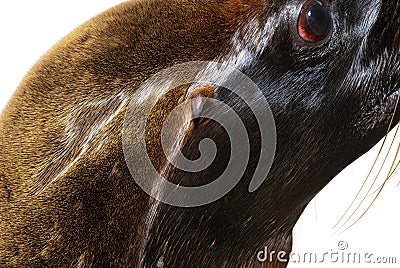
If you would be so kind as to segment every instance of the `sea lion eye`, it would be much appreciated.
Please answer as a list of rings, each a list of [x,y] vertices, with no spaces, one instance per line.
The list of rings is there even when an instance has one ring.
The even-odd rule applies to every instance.
[[[328,9],[319,1],[307,1],[303,6],[299,16],[298,23],[298,31],[299,35],[304,41],[313,43],[321,41],[325,39],[330,35],[332,23],[332,18]]]

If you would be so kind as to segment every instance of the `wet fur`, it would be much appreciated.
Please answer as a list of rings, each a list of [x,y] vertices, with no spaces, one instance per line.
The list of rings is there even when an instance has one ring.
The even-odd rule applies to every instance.
[[[257,267],[261,265],[256,259],[256,253],[266,246],[272,250],[290,252],[293,226],[309,201],[341,170],[376,143],[384,134],[394,109],[392,93],[398,90],[399,78],[398,49],[399,39],[397,31],[377,29],[363,21],[366,11],[378,9],[372,0],[353,3],[330,2],[337,20],[331,41],[319,47],[308,47],[292,37],[289,12],[283,4],[267,1],[142,0],[124,3],[100,15],[79,28],[49,51],[24,79],[0,119],[0,267],[155,267],[162,264],[166,267]],[[235,66],[251,77],[262,89],[274,113],[278,134],[278,152],[272,169],[262,188],[250,195],[246,190],[257,161],[260,135],[254,119],[246,105],[236,96],[220,88],[214,97],[223,100],[236,109],[251,134],[251,161],[243,179],[237,187],[221,200],[199,208],[178,208],[155,203],[136,185],[127,168],[122,150],[121,133],[124,112],[130,96],[146,78],[162,69],[175,64],[195,60],[218,60]],[[188,157],[197,158],[197,144],[204,137],[216,138],[219,147],[217,160],[209,169],[193,176],[172,168],[167,169],[171,181],[187,184],[200,184],[214,179],[226,164],[226,157],[229,153],[226,134],[216,123],[199,124],[193,133],[189,133],[184,151]],[[178,90],[159,103],[153,112],[149,127],[154,138],[148,138],[149,155],[159,169],[165,167],[165,157],[160,153],[159,128],[169,110],[185,95]],[[389,17],[388,21],[399,20],[399,1],[386,1],[377,17]],[[344,18],[344,10],[352,10],[351,5],[357,5],[357,11]],[[285,263],[262,263],[266,267],[286,267]],[[391,42],[378,42],[379,31]],[[387,14],[389,7],[393,13]]]

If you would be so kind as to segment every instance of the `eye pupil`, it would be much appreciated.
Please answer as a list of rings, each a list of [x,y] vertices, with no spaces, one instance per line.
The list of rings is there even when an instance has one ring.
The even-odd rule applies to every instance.
[[[331,24],[331,19],[330,15],[328,11],[325,7],[318,3],[315,3],[308,8],[307,15],[307,22],[310,30],[318,37],[324,37],[328,35],[330,30]]]
[[[326,39],[329,35],[331,30],[332,20],[329,10],[319,1],[307,1],[303,7],[299,17],[298,26],[298,30],[300,37],[304,40],[308,42],[317,42]]]

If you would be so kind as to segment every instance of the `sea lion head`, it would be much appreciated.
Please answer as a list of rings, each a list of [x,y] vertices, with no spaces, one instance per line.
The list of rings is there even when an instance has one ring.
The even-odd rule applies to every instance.
[[[272,250],[290,242],[290,236],[276,230],[291,230],[305,206],[325,185],[345,167],[372,147],[395,125],[399,118],[397,106],[400,86],[399,41],[400,1],[309,1],[273,1],[252,6],[241,19],[235,22],[235,30],[217,58],[221,62],[237,68],[256,83],[265,97],[273,114],[276,126],[277,140],[275,159],[271,169],[261,187],[251,194],[247,190],[259,161],[261,142],[260,130],[250,108],[242,98],[223,87],[215,87],[213,98],[228,104],[235,109],[245,123],[251,142],[251,154],[249,164],[242,180],[235,189],[219,201],[199,209],[197,213],[208,220],[199,221],[206,226],[225,226],[221,228],[210,228],[202,239],[211,238],[204,244],[217,244],[233,259],[245,251],[226,246],[221,237],[233,241],[230,245],[251,245],[262,249],[262,243],[271,245]],[[230,150],[229,137],[216,122],[197,122],[187,135],[186,146],[183,150],[188,157],[194,159],[200,157],[198,146],[201,140],[210,137],[218,143],[219,155],[208,170],[194,174],[176,170],[169,173],[171,180],[180,185],[197,185],[207,183],[218,177],[226,166]],[[179,215],[185,215],[193,221],[192,212],[164,207],[159,213],[165,218],[156,221],[155,226],[169,225]],[[147,255],[168,242],[168,250],[176,249],[173,237],[159,241],[151,240],[148,244]],[[156,234],[165,237],[168,231],[158,228]],[[190,225],[189,220],[176,224],[181,227]],[[259,96],[253,95],[253,103],[257,103]],[[275,234],[261,238],[266,232]],[[196,242],[195,237],[183,232]]]
[[[237,53],[233,52],[230,60],[259,85],[272,109],[277,127],[278,142],[276,164],[284,163],[287,173],[283,177],[291,180],[298,176],[302,177],[301,184],[326,183],[325,178],[330,178],[345,166],[366,151],[386,133],[392,120],[397,123],[398,117],[396,110],[399,86],[399,1],[286,1],[282,3],[274,3],[245,20],[235,36],[233,47]],[[308,182],[301,174],[304,170],[308,174],[312,174],[313,180]],[[282,161],[278,160],[280,152],[284,154]]]

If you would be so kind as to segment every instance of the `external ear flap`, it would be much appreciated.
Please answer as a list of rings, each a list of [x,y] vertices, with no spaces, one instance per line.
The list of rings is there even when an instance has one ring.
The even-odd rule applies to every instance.
[[[107,127],[115,118],[119,114],[123,111],[126,105],[127,101],[123,94],[121,93],[110,98],[84,103],[80,106],[71,107],[71,110],[65,120],[66,124],[64,141],[62,147],[57,149],[55,153],[44,161],[39,168],[37,173],[33,179],[33,184],[32,189],[34,194],[39,194],[49,185],[66,174],[79,160],[88,154],[100,148],[107,136]]]
[[[214,89],[208,86],[204,86],[206,87],[200,87],[196,88],[192,91],[188,97],[188,99],[193,99],[192,104],[192,111],[193,117],[195,117],[199,116],[204,105],[204,98],[214,98]],[[202,97],[204,97],[203,98],[199,98]]]

